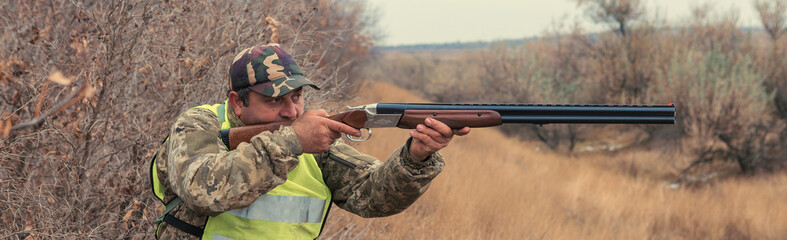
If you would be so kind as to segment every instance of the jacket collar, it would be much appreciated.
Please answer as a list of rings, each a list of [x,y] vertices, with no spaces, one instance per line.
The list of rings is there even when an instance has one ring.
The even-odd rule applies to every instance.
[[[230,104],[229,105],[229,101],[225,101],[226,107],[227,118],[229,122],[231,127],[238,127],[245,126],[245,125],[234,112],[234,110]]]

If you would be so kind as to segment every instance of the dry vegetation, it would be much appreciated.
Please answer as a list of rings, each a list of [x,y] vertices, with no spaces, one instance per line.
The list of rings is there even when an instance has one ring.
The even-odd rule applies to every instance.
[[[738,177],[712,181],[706,185],[691,187],[677,187],[672,181],[680,171],[669,163],[682,155],[661,147],[647,148],[627,148],[611,151],[601,145],[625,144],[634,137],[615,134],[583,143],[595,147],[596,151],[585,151],[571,155],[550,151],[539,141],[524,141],[508,138],[496,129],[475,129],[468,136],[456,139],[443,153],[447,160],[446,168],[436,179],[425,195],[403,213],[390,217],[374,219],[363,219],[333,207],[323,239],[783,239],[787,234],[787,175],[781,174],[743,178]],[[396,129],[378,129],[370,140],[357,146],[359,150],[383,159],[407,138],[407,131]],[[369,84],[367,95],[357,103],[397,101],[427,101],[391,84]]]
[[[334,101],[343,97],[355,76],[358,61],[362,61],[375,36],[366,31],[364,6],[354,1],[122,1],[12,0],[0,2],[0,151],[0,239],[106,239],[151,238],[154,228],[153,220],[161,213],[162,205],[152,197],[149,187],[149,160],[175,116],[189,107],[222,100],[226,90],[228,65],[236,52],[249,46],[274,42],[282,44],[307,72],[308,76],[325,90],[308,97],[313,100]]]
[[[518,46],[495,45],[481,50],[455,53],[385,54],[359,75],[376,35],[368,28],[375,22],[359,1],[122,1],[0,0],[0,218],[0,239],[150,239],[161,207],[149,191],[148,161],[173,118],[187,107],[223,100],[227,65],[236,51],[257,44],[276,42],[284,45],[323,90],[308,96],[313,108],[335,106],[359,79],[376,79],[396,83],[366,85],[358,104],[382,101],[440,101],[643,104],[676,103],[679,123],[674,126],[508,126],[497,129],[475,129],[469,137],[459,138],[444,153],[450,162],[426,195],[401,215],[378,219],[361,219],[335,208],[324,233],[324,239],[390,238],[443,239],[778,239],[787,237],[787,177],[782,170],[787,158],[787,58],[784,0],[755,0],[765,31],[741,31],[733,15],[712,11],[710,5],[700,5],[685,24],[674,26],[649,16],[638,0],[579,0],[597,22],[611,26],[608,32],[591,35],[576,27],[556,26],[541,39]],[[374,139],[357,147],[382,159],[405,140],[406,130],[376,129]],[[414,97],[410,91],[429,98]]]

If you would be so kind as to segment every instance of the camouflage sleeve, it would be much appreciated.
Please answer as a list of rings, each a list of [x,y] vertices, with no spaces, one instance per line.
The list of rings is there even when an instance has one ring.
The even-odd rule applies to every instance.
[[[372,157],[359,152],[339,139],[328,153],[322,154],[319,158],[326,181],[333,194],[332,198],[333,202],[343,209],[363,217],[378,217],[387,216],[402,212],[419,198],[427,189],[431,181],[444,167],[443,157],[438,152],[423,162],[414,161],[409,153],[410,139],[403,145],[394,151],[387,161],[383,163]]]
[[[302,154],[302,148],[292,128],[284,127],[277,131],[261,133],[253,137],[249,143],[242,143],[234,151],[228,151],[219,138],[220,124],[215,114],[206,109],[192,109],[182,114],[172,126],[167,144],[169,152],[167,159],[167,178],[173,190],[183,201],[186,206],[199,213],[214,216],[225,211],[247,206],[260,196],[286,181],[287,175],[298,163],[296,156]]]

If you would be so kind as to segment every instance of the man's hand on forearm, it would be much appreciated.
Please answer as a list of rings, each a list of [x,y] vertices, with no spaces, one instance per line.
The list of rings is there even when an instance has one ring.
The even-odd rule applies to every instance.
[[[462,136],[466,135],[470,132],[470,128],[466,127],[457,130],[453,130],[443,123],[432,118],[427,118],[424,124],[419,124],[415,129],[411,130],[410,134],[413,138],[410,147],[410,153],[413,159],[417,161],[422,161],[431,155],[444,148],[449,144],[454,135]]]

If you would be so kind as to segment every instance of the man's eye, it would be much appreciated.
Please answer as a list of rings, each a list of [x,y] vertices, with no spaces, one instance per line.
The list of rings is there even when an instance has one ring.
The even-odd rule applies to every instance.
[[[276,103],[282,101],[278,98],[273,98],[275,99],[270,99],[266,100],[266,102],[271,103]]]

